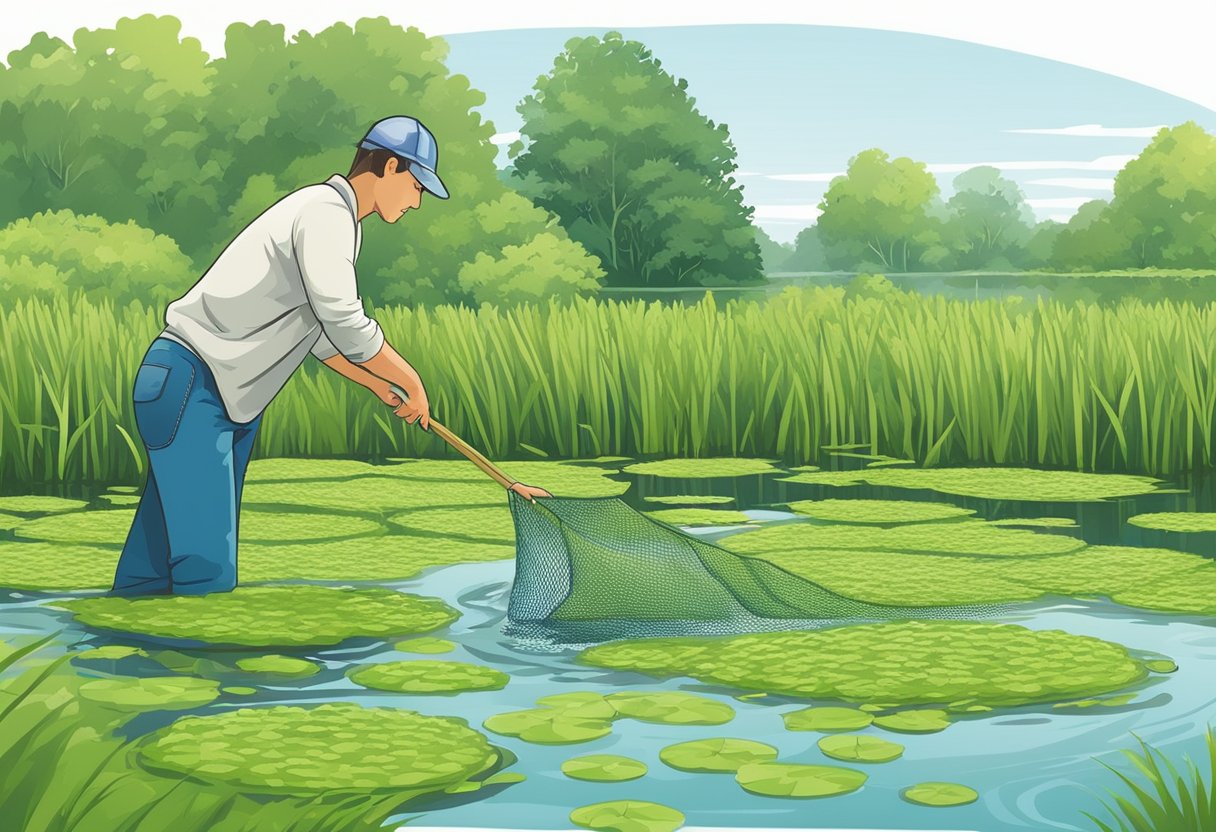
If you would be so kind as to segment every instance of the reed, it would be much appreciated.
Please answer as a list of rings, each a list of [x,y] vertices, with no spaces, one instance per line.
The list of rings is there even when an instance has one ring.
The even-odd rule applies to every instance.
[[[799,464],[818,461],[819,445],[864,442],[872,451],[935,465],[1017,465],[1164,475],[1211,466],[1216,409],[1216,304],[1127,300],[1115,306],[1057,302],[955,301],[931,294],[845,300],[839,288],[788,289],[765,302],[706,299],[692,306],[589,299],[512,307],[390,307],[372,311],[396,348],[417,367],[429,392],[433,416],[494,459],[596,456],[765,456]],[[73,300],[19,302],[0,315],[0,490],[14,491],[29,483],[139,483],[146,460],[132,414],[129,391],[142,354],[161,327],[162,309]],[[269,406],[254,455],[366,458],[454,456],[444,442],[398,419],[375,397],[310,359]]]
[[[1124,754],[1136,769],[1131,777],[1105,764],[1123,783],[1130,795],[1109,791],[1115,802],[1104,805],[1112,817],[1111,824],[1085,813],[1101,832],[1209,832],[1216,828],[1216,745],[1216,731],[1209,727],[1206,734],[1208,771],[1206,777],[1193,760],[1185,756],[1182,772],[1161,752],[1137,738],[1140,748],[1139,752],[1124,750]]]

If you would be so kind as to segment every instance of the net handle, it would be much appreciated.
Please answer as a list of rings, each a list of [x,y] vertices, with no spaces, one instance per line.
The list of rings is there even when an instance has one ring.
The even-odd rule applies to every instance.
[[[436,433],[445,441],[475,464],[479,468],[505,488],[509,489],[516,481],[508,476],[478,451],[466,443],[446,427],[434,420],[429,419],[429,428]],[[410,397],[397,385],[390,383],[390,390],[404,402],[408,402]]]

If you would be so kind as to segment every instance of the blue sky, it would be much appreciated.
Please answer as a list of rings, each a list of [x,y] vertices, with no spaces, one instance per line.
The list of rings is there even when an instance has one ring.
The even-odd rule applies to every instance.
[[[1005,175],[1019,183],[1039,218],[1067,219],[1086,198],[1109,198],[1115,172],[1149,142],[1155,127],[1191,120],[1216,133],[1216,111],[1129,80],[1056,61],[962,41],[911,33],[829,26],[787,25],[717,25],[641,28],[614,27],[627,37],[645,42],[669,73],[687,79],[698,110],[716,122],[728,124],[736,148],[746,203],[756,206],[756,219],[776,240],[789,241],[815,218],[816,206],[832,175],[844,172],[850,157],[870,146],[928,163],[948,197],[953,176],[971,164],[998,163]],[[607,31],[604,27],[513,30],[445,35],[451,45],[448,66],[487,94],[481,111],[503,135],[519,130],[521,123],[515,107],[571,37]],[[498,163],[507,164],[504,135]]]

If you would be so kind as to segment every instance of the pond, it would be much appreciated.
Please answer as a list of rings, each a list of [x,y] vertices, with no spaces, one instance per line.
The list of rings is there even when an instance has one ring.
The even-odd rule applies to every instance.
[[[1124,646],[1137,661],[1172,660],[1177,671],[1142,674],[1144,678],[1117,690],[1059,700],[950,709],[949,727],[927,733],[885,730],[875,723],[859,733],[902,746],[902,755],[880,762],[841,763],[826,755],[820,742],[829,733],[791,729],[783,717],[811,706],[858,706],[845,698],[792,696],[757,686],[718,684],[690,665],[689,676],[590,665],[578,654],[593,644],[515,624],[507,619],[516,562],[498,550],[481,551],[480,560],[460,564],[458,554],[405,580],[310,580],[310,584],[385,588],[443,601],[460,615],[416,641],[355,637],[330,646],[293,647],[283,643],[265,651],[283,657],[253,674],[254,664],[239,667],[258,652],[203,648],[85,627],[66,610],[46,605],[66,599],[85,599],[97,593],[6,592],[0,609],[0,639],[63,630],[60,641],[75,648],[140,644],[149,653],[172,646],[176,673],[214,679],[239,693],[200,706],[146,711],[125,729],[133,737],[163,728],[183,714],[214,714],[250,706],[316,704],[333,700],[459,717],[519,758],[510,769],[527,779],[481,794],[447,794],[394,816],[409,827],[571,828],[571,810],[611,800],[651,801],[683,812],[686,824],[699,827],[1003,830],[1093,830],[1081,812],[1107,817],[1100,802],[1116,778],[1098,760],[1129,770],[1118,749],[1136,747],[1132,733],[1178,760],[1184,751],[1198,758],[1206,725],[1216,718],[1216,622],[1210,609],[1192,613],[1154,609],[1160,601],[1116,603],[1095,591],[1092,598],[1034,591],[1026,601],[1014,592],[986,622],[1009,623],[1035,632],[1062,631]],[[878,536],[879,545],[905,547],[887,552],[892,564],[942,560],[960,552],[918,551],[906,528],[932,526],[946,550],[958,523],[1034,520],[1028,525],[994,527],[992,542],[1034,540],[1054,551],[1006,557],[995,552],[965,552],[968,561],[1010,570],[1017,563],[1074,557],[1095,547],[1165,549],[1204,559],[1216,553],[1216,532],[1177,532],[1127,522],[1140,514],[1216,512],[1216,491],[1209,475],[1181,476],[1157,484],[1157,490],[1128,488],[1128,482],[1114,482],[1116,495],[1099,500],[1101,492],[1044,502],[1012,487],[1014,499],[986,493],[984,487],[909,488],[910,482],[891,476],[884,484],[814,482],[816,475],[911,471],[846,449],[825,456],[823,472],[760,466],[753,474],[744,462],[731,476],[699,476],[702,466],[627,469],[630,460],[602,460],[577,467],[578,477],[552,463],[501,463],[527,483],[583,495],[614,493],[639,511],[670,511],[682,505],[690,514],[655,514],[668,522],[696,523],[685,530],[703,540],[750,550],[782,563],[782,547],[808,545],[797,534],[832,534],[848,525],[837,537],[809,537],[825,548],[824,575],[828,587],[866,590],[903,579],[891,571],[868,584],[831,572],[828,559],[881,557],[861,534],[905,527],[904,538]],[[348,512],[350,539],[373,547],[385,558],[409,559],[419,537],[448,530],[470,548],[503,546],[502,517],[433,513],[436,505],[461,505],[443,487],[478,489],[477,472],[460,462],[451,463],[465,480],[426,479],[407,484],[416,493],[426,483],[436,500],[413,507],[418,516],[390,514],[387,504],[365,516],[387,525],[383,536],[352,525],[357,513],[340,494],[363,500],[351,484],[370,475],[360,468],[321,471],[316,478],[266,466],[246,505],[267,513],[283,494],[304,495],[283,510]],[[483,728],[495,715],[537,708],[537,699],[570,693],[687,692],[730,707],[728,720],[612,718],[610,729],[585,741],[553,745]],[[826,765],[864,771],[865,785],[830,798],[799,800],[764,795],[741,787],[732,774],[682,771],[659,756],[665,747],[694,740],[729,737],[770,745],[784,764]],[[396,693],[356,684],[346,673],[359,665],[413,661],[465,662],[506,673],[500,687],[440,693]],[[582,780],[563,772],[563,763],[587,755],[617,755],[645,764],[620,783]],[[973,788],[978,798],[961,806],[917,806],[900,796],[910,785],[939,781]],[[102,678],[112,673],[165,676],[165,663],[144,655],[91,663],[80,672]],[[265,522],[253,545],[292,551]],[[995,580],[1029,580],[1036,587],[1055,585],[1028,572],[1002,572]],[[61,538],[63,545],[114,546],[107,539]],[[290,527],[322,547],[303,519]],[[13,540],[33,540],[19,525],[3,533]],[[773,546],[740,543],[750,535]],[[897,511],[910,511],[911,522],[900,522]]]

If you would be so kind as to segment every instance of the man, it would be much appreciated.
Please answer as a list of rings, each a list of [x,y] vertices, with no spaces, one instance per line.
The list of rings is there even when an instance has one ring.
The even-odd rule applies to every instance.
[[[395,115],[375,123],[360,142],[348,177],[339,174],[284,196],[245,227],[189,291],[166,307],[165,327],[144,356],[133,386],[134,416],[150,462],[147,483],[117,567],[112,595],[197,594],[231,590],[237,583],[236,552],[239,508],[244,475],[264,409],[310,352],[332,369],[369,389],[410,424],[429,430],[429,401],[418,372],[386,341],[379,325],[365,314],[357,288],[355,266],[362,240],[360,221],[374,212],[390,224],[420,205],[424,189],[444,200],[450,195],[437,174],[438,150],[433,134],[415,118]],[[509,488],[525,497],[552,496],[544,490],[514,482]],[[392,382],[409,396],[404,403],[390,391]]]

